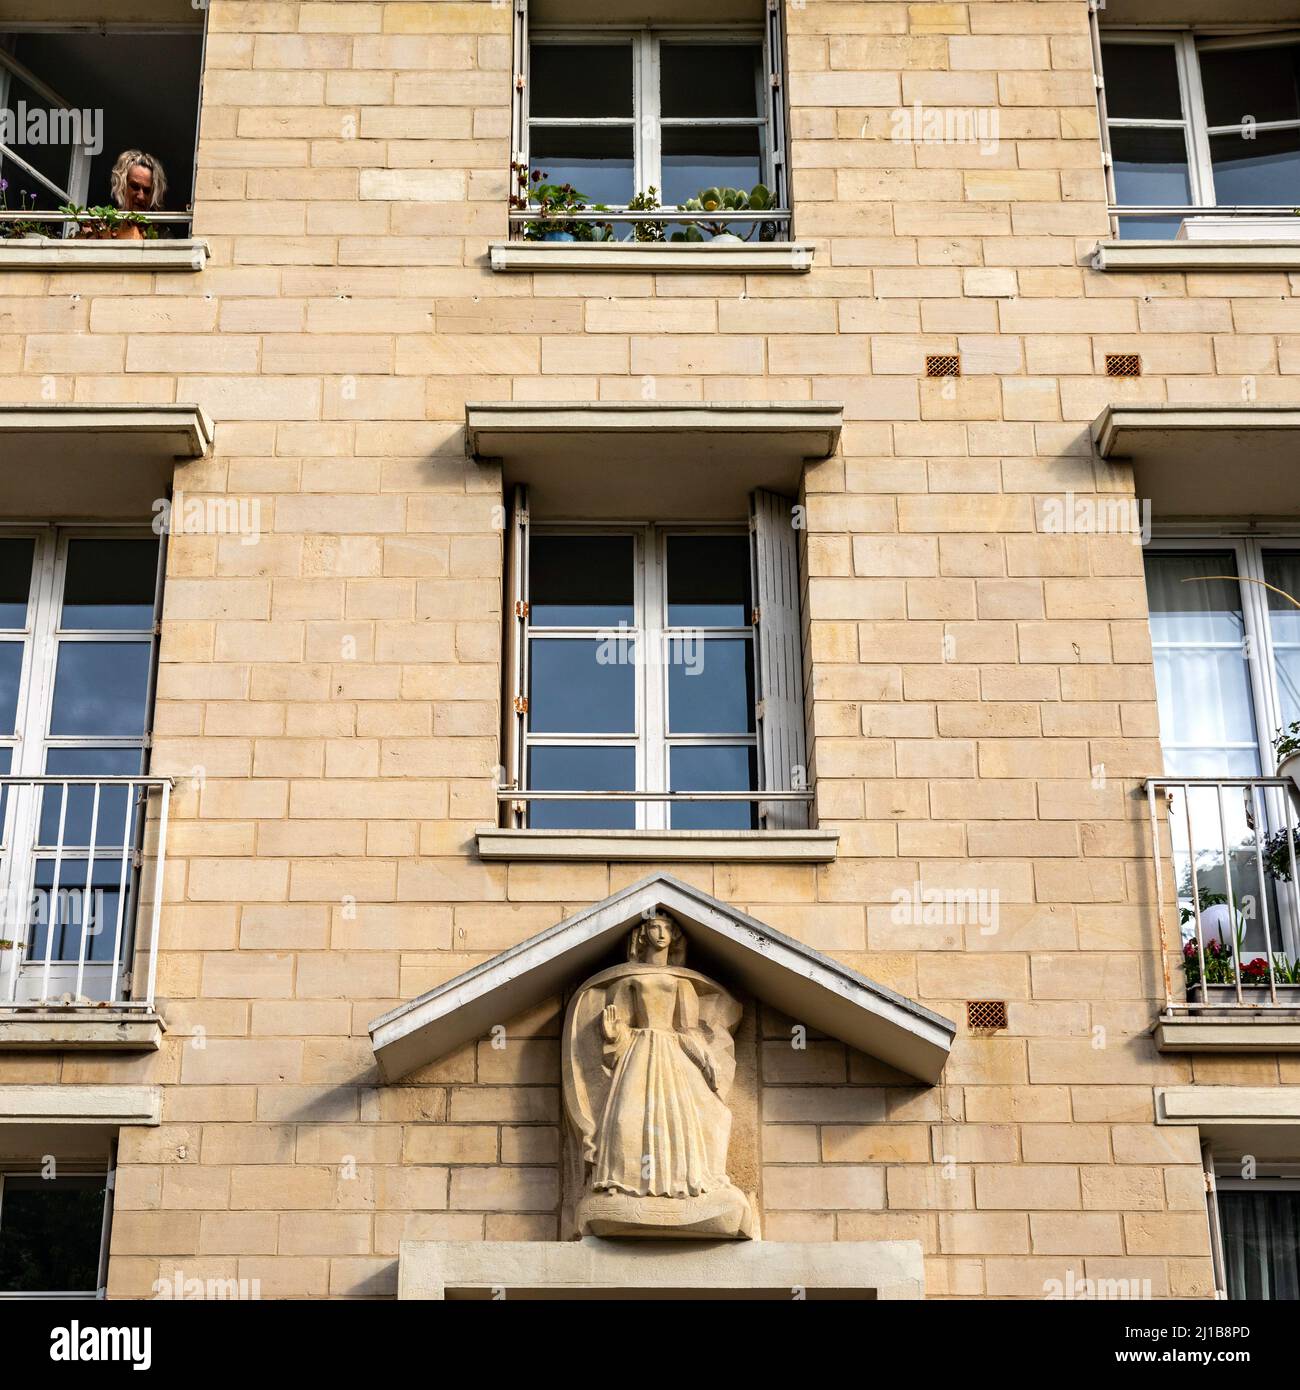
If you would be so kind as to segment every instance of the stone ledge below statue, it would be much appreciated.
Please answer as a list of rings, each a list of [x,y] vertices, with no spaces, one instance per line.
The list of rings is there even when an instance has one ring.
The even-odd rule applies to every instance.
[[[589,1237],[573,1242],[403,1242],[399,1257],[399,1300],[525,1299],[534,1300],[585,1300],[619,1298],[759,1299],[826,1298],[913,1300],[925,1297],[922,1248],[917,1241],[813,1242],[623,1240]]]
[[[729,1185],[694,1197],[644,1197],[609,1191],[588,1193],[577,1205],[576,1220],[579,1235],[585,1237],[616,1237],[665,1240],[684,1239],[706,1239],[744,1240],[753,1237],[753,1219],[749,1202],[740,1190]]]

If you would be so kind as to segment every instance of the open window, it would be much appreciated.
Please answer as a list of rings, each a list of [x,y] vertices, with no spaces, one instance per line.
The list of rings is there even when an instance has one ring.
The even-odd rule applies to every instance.
[[[142,848],[151,804],[156,815],[162,783],[146,775],[160,581],[159,538],[125,527],[17,528],[0,533],[0,843],[0,1009],[32,1009],[61,1002],[147,1006],[151,990],[153,929],[136,932],[144,883]],[[156,904],[161,887],[155,882],[148,897]]]
[[[809,815],[794,500],[761,490],[753,492],[749,526],[666,523],[578,525],[529,516],[527,489],[516,487],[509,534],[506,733],[506,825],[537,830],[608,830],[725,831],[807,828]]]
[[[642,243],[717,239],[759,242],[789,239],[790,221],[785,136],[781,6],[731,3],[728,21],[704,28],[699,13],[661,6],[662,22],[621,23],[608,15],[593,19],[588,7],[557,0],[531,0],[516,7],[514,135],[516,182],[511,231],[531,240],[631,240]],[[545,190],[567,185],[577,193],[541,208]],[[699,197],[710,190],[724,190],[723,200]]]
[[[188,0],[171,0],[154,8],[168,17],[148,26],[102,23],[103,6],[88,7],[85,24],[62,17],[56,24],[39,21],[40,6],[31,6],[32,20],[12,21],[0,14],[0,173],[5,185],[0,200],[0,237],[29,237],[40,234],[123,240],[187,235],[192,207],[206,7],[193,7]],[[68,203],[77,208],[113,207],[131,216],[125,221],[60,216],[59,209]],[[152,157],[135,173],[113,173],[120,156],[134,150]]]
[[[94,1299],[101,1296],[105,1283],[110,1187],[108,1173],[61,1165],[56,1173],[32,1166],[7,1166],[0,1160],[0,1300],[28,1298]]]
[[[1300,238],[1295,209],[1300,203],[1300,29],[1247,33],[1101,28],[1099,45],[1103,80],[1101,103],[1112,185],[1112,200],[1121,238],[1240,239]]]

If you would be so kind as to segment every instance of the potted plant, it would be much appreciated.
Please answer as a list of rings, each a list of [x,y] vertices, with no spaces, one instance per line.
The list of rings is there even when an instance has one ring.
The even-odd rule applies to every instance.
[[[4,239],[40,239],[43,235],[43,228],[39,221],[24,218],[17,221],[0,224],[0,236]],[[20,190],[21,207],[15,211],[25,213],[36,213],[36,196]],[[8,194],[9,184],[7,179],[0,178],[0,210],[7,212],[11,211],[8,206]],[[28,201],[30,195],[31,201],[29,208]]]
[[[638,243],[662,243],[665,239],[665,229],[662,223],[654,221],[632,223],[633,238]],[[646,212],[660,211],[661,207],[656,187],[652,185],[644,192],[637,192],[627,205],[629,211]]]
[[[1291,780],[1293,792],[1300,796],[1300,720],[1278,730],[1273,739],[1272,744],[1277,762],[1277,777]]]
[[[1183,966],[1188,999],[1195,1002],[1235,1004],[1237,996],[1236,980],[1239,962],[1243,1000],[1253,995],[1269,1000],[1269,960],[1263,955],[1248,956],[1245,947],[1246,920],[1239,910],[1236,915],[1235,942],[1224,939],[1233,922],[1223,894],[1202,891],[1200,898],[1202,936],[1204,943],[1204,971],[1202,975],[1202,955],[1194,935],[1185,942],[1183,948]],[[1300,1005],[1300,961],[1289,960],[1284,953],[1273,953],[1272,972],[1279,1000]],[[1180,920],[1185,927],[1194,921],[1195,913],[1191,907],[1181,907]]]
[[[585,196],[568,183],[557,184],[548,182],[549,175],[543,171],[533,170],[530,175],[527,165],[516,163],[513,168],[520,187],[518,192],[511,197],[511,206],[519,210],[537,208],[537,217],[525,224],[524,237],[528,240],[571,242],[576,241],[607,241],[613,238],[612,223],[571,219],[572,213],[609,211],[603,204],[588,204]]]
[[[144,214],[122,210],[112,206],[79,207],[73,204],[65,204],[58,209],[69,216],[76,225],[76,238],[81,239],[143,240],[156,238],[157,233]]]
[[[703,190],[693,198],[687,199],[681,206],[684,211],[698,213],[721,213],[769,210],[772,205],[771,194],[764,185],[759,184],[748,192],[739,189],[714,187]],[[710,235],[709,245],[736,244],[749,239],[755,228],[751,225],[742,237],[731,231],[729,222],[722,217],[715,221],[705,221],[688,225],[684,232],[674,233],[672,239],[676,241],[703,242],[706,230]],[[770,240],[774,235],[774,224],[760,224],[760,240]]]

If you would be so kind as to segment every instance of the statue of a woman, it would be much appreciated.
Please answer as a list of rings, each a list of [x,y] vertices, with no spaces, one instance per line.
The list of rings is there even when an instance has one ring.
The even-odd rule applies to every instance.
[[[604,971],[585,983],[571,1003],[565,1026],[565,1090],[567,1111],[580,1139],[586,1192],[577,1208],[579,1234],[734,1236],[750,1234],[750,1205],[725,1173],[732,1115],[725,1102],[736,1069],[732,1033],[742,1017],[739,1003],[706,976],[684,968],[685,939],[677,922],[661,911],[637,925],[628,939],[629,964]]]

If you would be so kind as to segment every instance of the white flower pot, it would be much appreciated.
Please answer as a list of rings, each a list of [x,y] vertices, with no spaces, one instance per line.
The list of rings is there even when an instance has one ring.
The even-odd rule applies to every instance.
[[[1277,777],[1291,780],[1293,793],[1300,801],[1300,752],[1296,752],[1285,759],[1278,765]]]
[[[729,233],[722,233],[711,238],[706,244],[711,246],[743,244],[743,239],[735,234]]]
[[[1209,216],[1184,218],[1176,238],[1183,241],[1216,241],[1247,242],[1300,241],[1300,216],[1253,216]]]

